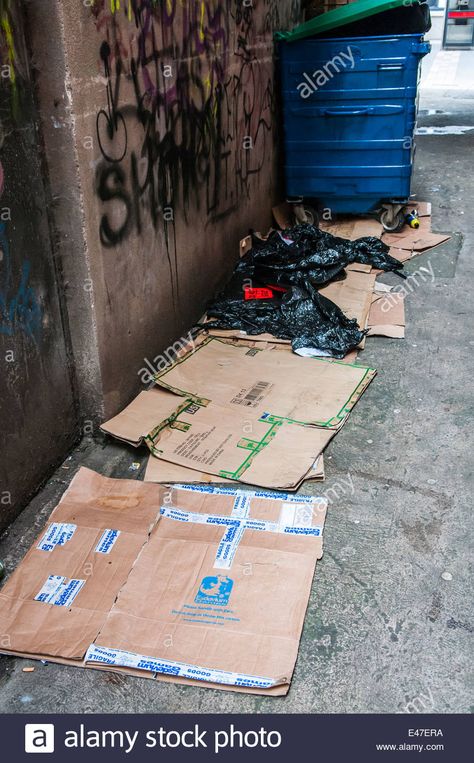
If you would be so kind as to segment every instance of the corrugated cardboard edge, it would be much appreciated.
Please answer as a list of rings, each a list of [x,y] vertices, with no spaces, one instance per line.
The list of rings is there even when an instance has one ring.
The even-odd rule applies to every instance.
[[[165,683],[172,683],[199,688],[212,689],[223,691],[233,691],[239,693],[252,694],[268,696],[283,696],[287,694],[291,684],[292,676],[288,677],[288,682],[280,684],[269,689],[262,689],[251,687],[243,687],[213,683],[183,678],[177,678],[170,676],[115,666],[100,665],[50,656],[10,651],[0,648],[0,654],[18,658],[40,661],[78,668],[107,672],[159,681]]]

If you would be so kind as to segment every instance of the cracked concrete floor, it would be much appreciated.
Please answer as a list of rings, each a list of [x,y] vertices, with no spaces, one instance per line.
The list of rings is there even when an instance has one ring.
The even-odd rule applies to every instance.
[[[473,427],[472,391],[474,344],[472,334],[473,246],[473,180],[466,163],[474,150],[474,131],[459,136],[433,135],[419,137],[414,193],[433,202],[433,229],[458,233],[451,241],[408,264],[409,273],[431,262],[436,278],[420,284],[407,300],[406,340],[370,339],[360,360],[378,368],[378,375],[326,453],[327,483],[302,491],[318,493],[350,475],[354,488],[331,503],[326,524],[324,558],[318,564],[291,690],[286,698],[271,699],[174,685],[0,656],[0,712],[156,712],[316,713],[359,712],[469,712],[473,690],[469,676],[472,621],[468,535],[471,522]],[[145,454],[101,439],[83,441],[0,540],[0,555],[11,572],[42,527],[78,467],[83,464],[111,477],[141,477],[128,469],[133,461],[145,462]],[[420,124],[471,124],[473,115],[469,101],[450,101],[450,113],[430,116],[432,109],[443,109],[439,95],[425,95],[427,113]],[[21,672],[26,664],[36,666],[33,673]]]

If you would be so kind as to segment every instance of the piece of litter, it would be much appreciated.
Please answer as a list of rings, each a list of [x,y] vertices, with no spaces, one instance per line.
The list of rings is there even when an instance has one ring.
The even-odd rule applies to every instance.
[[[433,485],[437,483],[437,480],[433,479],[427,479],[427,483]]]
[[[141,464],[138,462],[134,462],[130,465],[129,470],[133,471],[137,471],[140,467]]]
[[[367,439],[367,443],[369,444],[373,444],[373,440],[371,439]]]
[[[442,579],[446,581],[450,581],[453,579],[452,574],[447,571],[444,571],[441,575]]]
[[[399,409],[394,409],[393,412],[394,414],[398,414],[402,411]]]
[[[33,667],[24,667],[22,670],[22,672],[27,673],[31,673],[35,671],[35,668]]]

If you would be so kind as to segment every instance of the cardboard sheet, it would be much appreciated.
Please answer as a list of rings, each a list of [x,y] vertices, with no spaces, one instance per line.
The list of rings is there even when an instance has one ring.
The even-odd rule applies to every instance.
[[[273,217],[278,226],[283,230],[292,227],[295,223],[294,213],[293,206],[287,202],[284,202],[272,208]]]
[[[384,233],[382,238],[383,242],[392,247],[418,253],[425,250],[433,248],[450,239],[450,235],[434,233],[431,230],[431,218],[427,216],[420,219],[420,227],[416,230],[411,228],[407,225],[398,233]]]
[[[144,480],[154,482],[165,484],[180,483],[217,483],[232,484],[233,480],[222,478],[200,471],[174,464],[150,454],[147,465]],[[321,454],[316,460],[306,477],[304,481],[323,481],[325,476],[324,467],[324,458]]]
[[[335,220],[331,221],[320,220],[320,229],[328,232],[335,236],[348,239],[353,241],[359,238],[370,236],[381,238],[383,231],[383,226],[377,219],[369,217],[365,218],[358,218],[351,216],[338,216]]]
[[[375,294],[373,298],[368,320],[369,331],[368,336],[376,335],[392,338],[404,338],[405,334],[405,315],[404,294],[397,292],[391,292],[389,291],[383,294]]]
[[[156,388],[141,393],[123,412],[101,426],[104,431],[135,446],[143,442],[161,460],[173,465],[212,475],[214,483],[224,480],[240,481],[255,486],[294,490],[309,476],[315,462],[334,434],[334,430],[303,426],[267,415],[262,416],[246,406],[228,408],[209,402],[207,406],[198,405],[188,398],[184,398]]]
[[[0,591],[0,641],[2,653],[42,658],[76,666],[106,669],[176,682],[273,695],[286,694],[292,677],[316,562],[322,555],[322,535],[327,506],[326,499],[190,486],[168,489],[148,483],[103,478],[87,469],[81,469],[28,554]]]
[[[408,249],[402,249],[398,247],[391,246],[389,250],[389,254],[400,262],[407,262],[419,253]],[[383,271],[379,271],[380,273]]]
[[[176,394],[193,400],[197,407],[206,407],[211,403],[233,413],[252,412],[252,417],[263,423],[283,422],[315,426],[335,430],[341,427],[352,409],[376,373],[373,369],[321,359],[309,359],[282,352],[255,349],[225,344],[212,336],[189,354],[155,376],[156,384]]]
[[[348,318],[356,319],[359,326],[363,329],[366,327],[376,278],[376,274],[348,270],[346,278],[342,280],[332,282],[320,290],[320,293],[335,303],[344,313]]]
[[[208,335],[219,338],[226,339],[237,339],[249,342],[262,342],[285,345],[291,350],[291,341],[289,340],[281,339],[271,334],[267,333],[255,335],[248,334],[247,332],[237,329],[212,329],[212,319],[206,325],[206,331]]]

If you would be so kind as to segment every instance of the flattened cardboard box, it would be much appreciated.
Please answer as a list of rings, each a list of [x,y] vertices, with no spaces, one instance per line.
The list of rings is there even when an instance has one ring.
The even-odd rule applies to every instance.
[[[171,463],[158,458],[151,454],[148,461],[144,478],[145,481],[156,482],[164,484],[181,483],[215,483],[232,484],[233,480],[222,478],[217,478],[213,475]],[[325,477],[323,454],[316,459],[312,468],[308,473],[304,481],[323,481]]]
[[[155,375],[156,383],[169,391],[192,400],[198,406],[208,406],[210,402],[227,410],[252,412],[262,422],[303,424],[337,431],[344,423],[350,412],[376,373],[374,369],[316,358],[307,359],[291,354],[266,350],[249,350],[245,347],[230,345],[211,337],[173,365]]]
[[[283,489],[296,489],[304,479],[311,478],[315,461],[334,435],[335,431],[301,426],[267,417],[263,419],[250,410],[239,407],[233,410],[209,402],[207,406],[197,405],[189,398],[184,399],[159,387],[141,393],[123,412],[101,426],[104,431],[135,446],[144,442],[164,467],[186,468],[179,481],[195,481],[199,472],[214,476],[214,483],[224,480],[239,481],[256,486]],[[193,470],[191,476],[185,473]]]
[[[0,641],[3,653],[42,658],[83,667],[103,668],[152,678],[274,695],[286,694],[291,681],[316,562],[322,555],[322,535],[327,505],[325,499],[200,486],[171,489],[136,481],[107,479],[83,468],[75,477],[45,529],[0,592]]]
[[[368,333],[369,336],[377,335],[392,338],[404,338],[405,334],[405,315],[404,296],[402,293],[389,291],[381,294],[374,294],[372,304],[369,315],[368,324],[369,328]]]
[[[413,229],[406,225],[399,233],[383,233],[382,241],[391,247],[407,250],[418,253],[425,250],[433,248],[450,239],[452,237],[448,234],[433,233],[431,229],[431,219],[428,215],[420,218],[420,225],[418,229]]]

